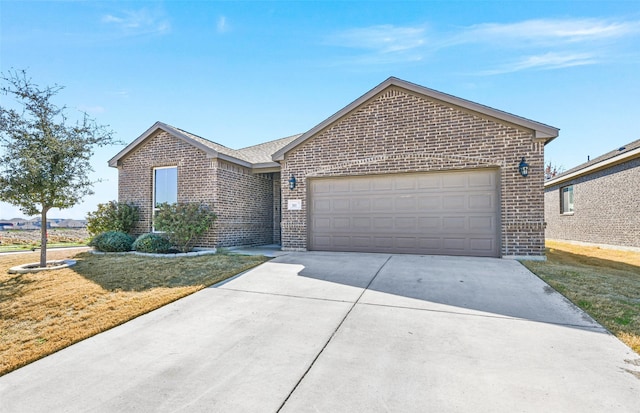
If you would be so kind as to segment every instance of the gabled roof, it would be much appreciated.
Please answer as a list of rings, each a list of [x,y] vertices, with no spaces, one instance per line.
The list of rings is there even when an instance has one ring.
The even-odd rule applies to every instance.
[[[640,139],[639,139],[588,161],[568,170],[545,182],[544,186],[550,186],[584,175],[628,161],[635,158],[640,158]]]
[[[502,111],[431,89],[393,77],[389,78],[327,119],[274,153],[273,161],[282,161],[286,153],[357,108],[387,88],[395,86],[427,97],[436,100],[506,122],[534,131],[536,139],[543,140],[546,144],[558,136],[559,129],[548,125],[537,122]]]
[[[271,155],[276,151],[296,138],[301,135],[296,135],[236,150],[204,138],[181,129],[161,122],[156,122],[146,131],[111,159],[108,162],[110,167],[117,167],[119,161],[141,144],[148,138],[159,130],[164,131],[181,140],[205,152],[209,158],[220,158],[239,165],[254,169],[279,167],[279,164],[271,160]]]

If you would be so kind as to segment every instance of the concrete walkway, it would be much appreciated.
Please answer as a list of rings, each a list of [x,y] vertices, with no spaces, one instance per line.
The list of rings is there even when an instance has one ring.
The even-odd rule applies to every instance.
[[[637,412],[640,390],[640,357],[514,260],[373,254],[329,253],[292,253],[279,257],[225,283],[197,293],[109,331],[82,342],[0,378],[0,412],[110,412],[129,411],[152,412],[502,412]]]

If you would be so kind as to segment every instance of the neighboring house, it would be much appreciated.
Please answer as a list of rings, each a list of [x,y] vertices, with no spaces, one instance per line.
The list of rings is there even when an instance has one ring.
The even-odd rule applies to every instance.
[[[205,202],[219,215],[214,227],[199,240],[200,247],[217,247],[281,243],[283,250],[321,250],[539,258],[544,254],[543,163],[544,145],[559,135],[556,128],[394,78],[389,78],[306,133],[238,150],[231,149],[159,121],[108,162],[119,170],[119,201],[138,204],[142,217],[135,230],[138,234],[151,231],[154,206],[161,202]],[[522,177],[518,167],[524,157],[529,166],[529,176]]]
[[[545,195],[546,237],[550,239],[574,241],[613,246],[640,248],[640,139],[628,144],[569,170],[545,182]]]

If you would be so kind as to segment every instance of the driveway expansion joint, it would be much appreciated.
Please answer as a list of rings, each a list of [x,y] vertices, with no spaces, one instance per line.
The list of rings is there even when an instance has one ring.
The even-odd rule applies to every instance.
[[[334,299],[318,297],[313,297],[297,295],[270,292],[258,291],[246,290],[242,289],[226,288],[220,288],[220,290],[229,291],[248,293],[255,294],[267,295],[284,297],[304,299],[320,301],[332,302],[345,303],[351,303],[355,305],[356,301]]]
[[[356,300],[351,306],[323,346],[294,386],[277,410],[276,412],[280,412],[291,396],[296,390],[324,351],[328,345],[333,339],[347,318],[365,293],[382,270],[392,257],[390,254],[378,269],[367,285],[362,291]]]

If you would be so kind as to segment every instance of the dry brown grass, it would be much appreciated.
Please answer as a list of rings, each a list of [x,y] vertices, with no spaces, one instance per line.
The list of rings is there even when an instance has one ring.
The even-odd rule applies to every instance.
[[[67,269],[29,274],[9,275],[7,269],[16,265],[38,261],[39,252],[24,254],[0,255],[0,375],[4,374],[93,335],[118,325],[266,261],[265,257],[229,255],[209,255],[176,259],[143,257],[134,255],[94,255],[86,252],[76,255],[77,265]],[[78,251],[51,251],[48,255],[49,260],[69,258]]]
[[[547,262],[524,262],[524,265],[585,311],[640,355],[640,253],[582,246],[559,242],[547,242]]]

